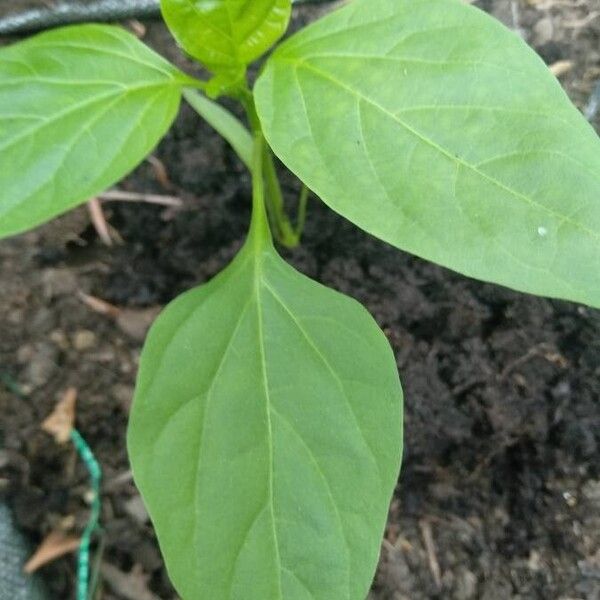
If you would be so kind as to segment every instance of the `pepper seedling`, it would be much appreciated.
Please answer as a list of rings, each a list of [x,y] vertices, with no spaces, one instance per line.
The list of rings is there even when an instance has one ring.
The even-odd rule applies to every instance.
[[[572,104],[548,69],[521,39],[476,8],[455,0],[354,0],[288,38],[269,55],[251,88],[246,68],[270,50],[288,28],[291,0],[162,0],[163,17],[181,48],[213,74],[207,81],[183,73],[119,27],[93,25],[73,26],[45,33],[0,50],[0,236],[14,235],[44,222],[87,200],[121,179],[147,155],[172,124],[183,96],[231,145],[251,172],[253,212],[246,243],[231,264],[211,281],[174,299],[153,325],[143,351],[128,433],[128,447],[136,482],[147,504],[173,583],[184,600],[364,600],[373,578],[389,501],[398,477],[402,445],[402,394],[393,353],[375,322],[357,302],[304,277],[277,255],[276,244],[296,245],[302,230],[286,214],[274,162],[275,156],[328,206],[369,233],[401,249],[473,277],[525,292],[600,306],[600,146],[597,135]],[[247,127],[215,101],[222,96],[239,101],[246,111]],[[302,222],[307,193],[298,206]]]

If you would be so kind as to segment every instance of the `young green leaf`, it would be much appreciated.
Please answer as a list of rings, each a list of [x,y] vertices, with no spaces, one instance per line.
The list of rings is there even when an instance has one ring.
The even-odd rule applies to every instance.
[[[0,50],[0,237],[18,233],[44,222],[87,200],[122,178],[148,154],[172,124],[179,105],[182,85],[192,85],[191,80],[124,30],[110,26],[86,25],[68,27],[41,34],[28,40]]]
[[[161,0],[161,4],[163,16],[173,35],[184,50],[214,72],[235,71],[242,69],[269,49],[283,34],[287,28],[291,12],[291,0],[254,0],[250,1],[230,0]]]
[[[128,434],[128,445],[136,482],[149,508],[171,578],[184,600],[207,598],[214,600],[364,600],[371,583],[390,497],[397,478],[402,445],[401,392],[394,357],[383,334],[361,305],[300,275],[278,257],[271,245],[256,252],[249,243],[232,264],[209,284],[186,293],[168,306],[152,329],[144,349]]]
[[[396,246],[471,276],[532,293],[569,299],[600,307],[600,140],[571,103],[543,62],[515,35],[482,12],[457,0],[357,0],[293,36],[272,55],[256,86],[256,104],[268,140],[280,159],[331,207],[367,231]]]

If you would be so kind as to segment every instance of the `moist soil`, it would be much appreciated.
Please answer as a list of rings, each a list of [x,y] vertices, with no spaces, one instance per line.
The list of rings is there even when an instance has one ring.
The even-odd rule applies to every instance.
[[[313,199],[301,248],[283,253],[300,271],[364,303],[382,326],[395,352],[406,398],[405,453],[401,476],[393,499],[371,600],[430,599],[600,599],[600,312],[570,303],[540,299],[471,280],[396,250],[375,240]],[[69,446],[59,446],[39,427],[69,386],[78,389],[77,427],[90,444],[103,468],[103,581],[99,598],[146,600],[177,598],[165,572],[151,525],[132,481],[125,449],[125,431],[143,335],[157,309],[188,288],[209,280],[229,262],[241,245],[249,222],[250,189],[248,176],[230,149],[186,106],[155,154],[167,170],[169,182],[146,162],[119,186],[124,190],[179,195],[184,205],[178,210],[147,204],[105,203],[106,217],[120,241],[109,247],[101,245],[84,208],[35,231],[0,243],[0,491],[34,546],[56,527],[80,532],[88,515],[86,472]],[[590,1],[491,1],[479,5],[525,36],[549,64],[570,60],[571,68],[560,78],[575,102],[582,108],[600,74],[600,3]],[[54,600],[73,598],[74,556],[66,556],[41,570]],[[147,23],[145,41],[189,71],[192,67],[179,54],[161,24]],[[118,316],[99,313],[82,301],[82,292],[120,308]],[[296,24],[316,17],[316,9],[296,10]],[[1,14],[37,3],[14,1]],[[286,179],[285,192],[292,198],[298,187]]]

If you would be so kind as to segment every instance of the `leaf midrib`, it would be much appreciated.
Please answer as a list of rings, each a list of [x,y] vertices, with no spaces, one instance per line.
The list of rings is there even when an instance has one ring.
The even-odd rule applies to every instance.
[[[277,579],[279,599],[283,600],[283,595],[281,573],[283,568],[275,522],[274,495],[274,453],[273,442],[272,407],[267,371],[267,366],[264,334],[263,317],[261,308],[260,293],[262,277],[262,250],[255,250],[254,261],[254,281],[253,290],[257,311],[258,339],[261,362],[261,369],[266,402],[266,413],[268,436],[269,466],[269,506],[271,521],[277,571]]]
[[[276,525],[274,491],[274,465],[273,424],[272,419],[273,415],[283,420],[296,436],[304,447],[324,483],[339,525],[346,549],[348,562],[350,560],[350,550],[341,513],[333,495],[330,484],[312,450],[287,417],[277,410],[271,401],[264,333],[262,302],[261,298],[263,290],[268,292],[281,307],[316,355],[334,379],[342,394],[348,403],[350,411],[356,423],[357,429],[373,459],[377,470],[378,466],[375,456],[360,427],[347,397],[342,381],[285,303],[270,284],[264,274],[263,266],[265,261],[270,260],[270,253],[260,249],[255,249],[252,259],[254,263],[254,273],[253,296],[250,300],[256,302],[259,345],[263,383],[265,393],[269,459],[270,464],[269,475],[269,509],[271,520],[277,567],[279,599],[284,600],[281,575],[283,571],[291,572],[300,581],[297,575],[282,563]],[[347,590],[349,599],[351,574],[348,568]]]
[[[253,305],[255,304],[258,335],[258,344],[264,393],[269,467],[268,474],[267,504],[259,512],[266,509],[269,514],[274,545],[278,595],[274,600],[284,600],[282,574],[287,571],[302,583],[297,574],[284,565],[281,555],[275,515],[273,418],[281,419],[305,448],[310,459],[323,481],[336,516],[340,530],[345,542],[348,562],[351,558],[343,519],[329,483],[313,451],[290,420],[274,406],[271,396],[271,387],[269,382],[264,323],[265,319],[263,297],[264,292],[269,293],[285,312],[335,381],[348,402],[342,381],[326,358],[270,283],[264,272],[264,263],[272,258],[271,252],[262,248],[247,248],[247,254],[241,258],[237,272],[252,268],[252,277],[248,297],[241,303],[239,315],[232,324],[231,331],[225,343],[219,360],[210,379],[210,386],[200,394],[205,396],[206,403],[203,422],[199,437],[199,453],[201,457],[208,412],[214,397],[213,391],[235,342],[236,336]],[[197,494],[200,488],[199,482],[203,461],[198,460],[194,489],[194,505],[197,512],[199,505]],[[378,464],[360,426],[356,420],[357,430],[373,457],[376,469]],[[231,599],[235,572],[231,572],[228,595]],[[343,598],[350,598],[351,572],[348,568],[347,595]],[[194,396],[177,407],[177,413],[190,402],[194,401],[200,396]],[[173,344],[176,337],[176,332],[166,343],[167,350]],[[189,316],[177,327],[177,333],[188,320]],[[196,524],[201,522],[200,516],[196,513]],[[353,419],[357,419],[350,405]],[[193,537],[198,534],[195,526]],[[314,593],[304,586],[311,595]]]

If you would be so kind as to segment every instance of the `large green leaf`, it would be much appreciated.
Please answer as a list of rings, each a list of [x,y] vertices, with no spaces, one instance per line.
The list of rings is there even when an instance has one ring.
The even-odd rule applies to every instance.
[[[541,60],[515,35],[482,12],[457,0],[357,0],[292,37],[273,54],[255,88],[257,107],[268,140],[281,160],[331,207],[367,231],[396,246],[476,278],[492,281],[523,291],[600,305],[600,140],[571,103]]]
[[[172,33],[184,50],[215,72],[240,69],[244,67],[260,56],[274,44],[286,30],[291,12],[291,0],[161,0],[161,4],[163,16]]]
[[[135,478],[149,509],[173,583],[185,600],[364,600],[373,576],[389,501],[398,473],[402,442],[401,394],[394,357],[383,334],[361,305],[304,277],[281,260],[270,245],[257,251],[250,242],[227,270],[206,285],[184,294],[167,307],[152,329],[143,352],[127,441]]]
[[[0,237],[23,231],[64,212],[114,184],[132,169],[150,152],[172,123],[179,105],[182,86],[192,81],[124,30],[109,26],[87,25],[62,28],[0,50]]]

